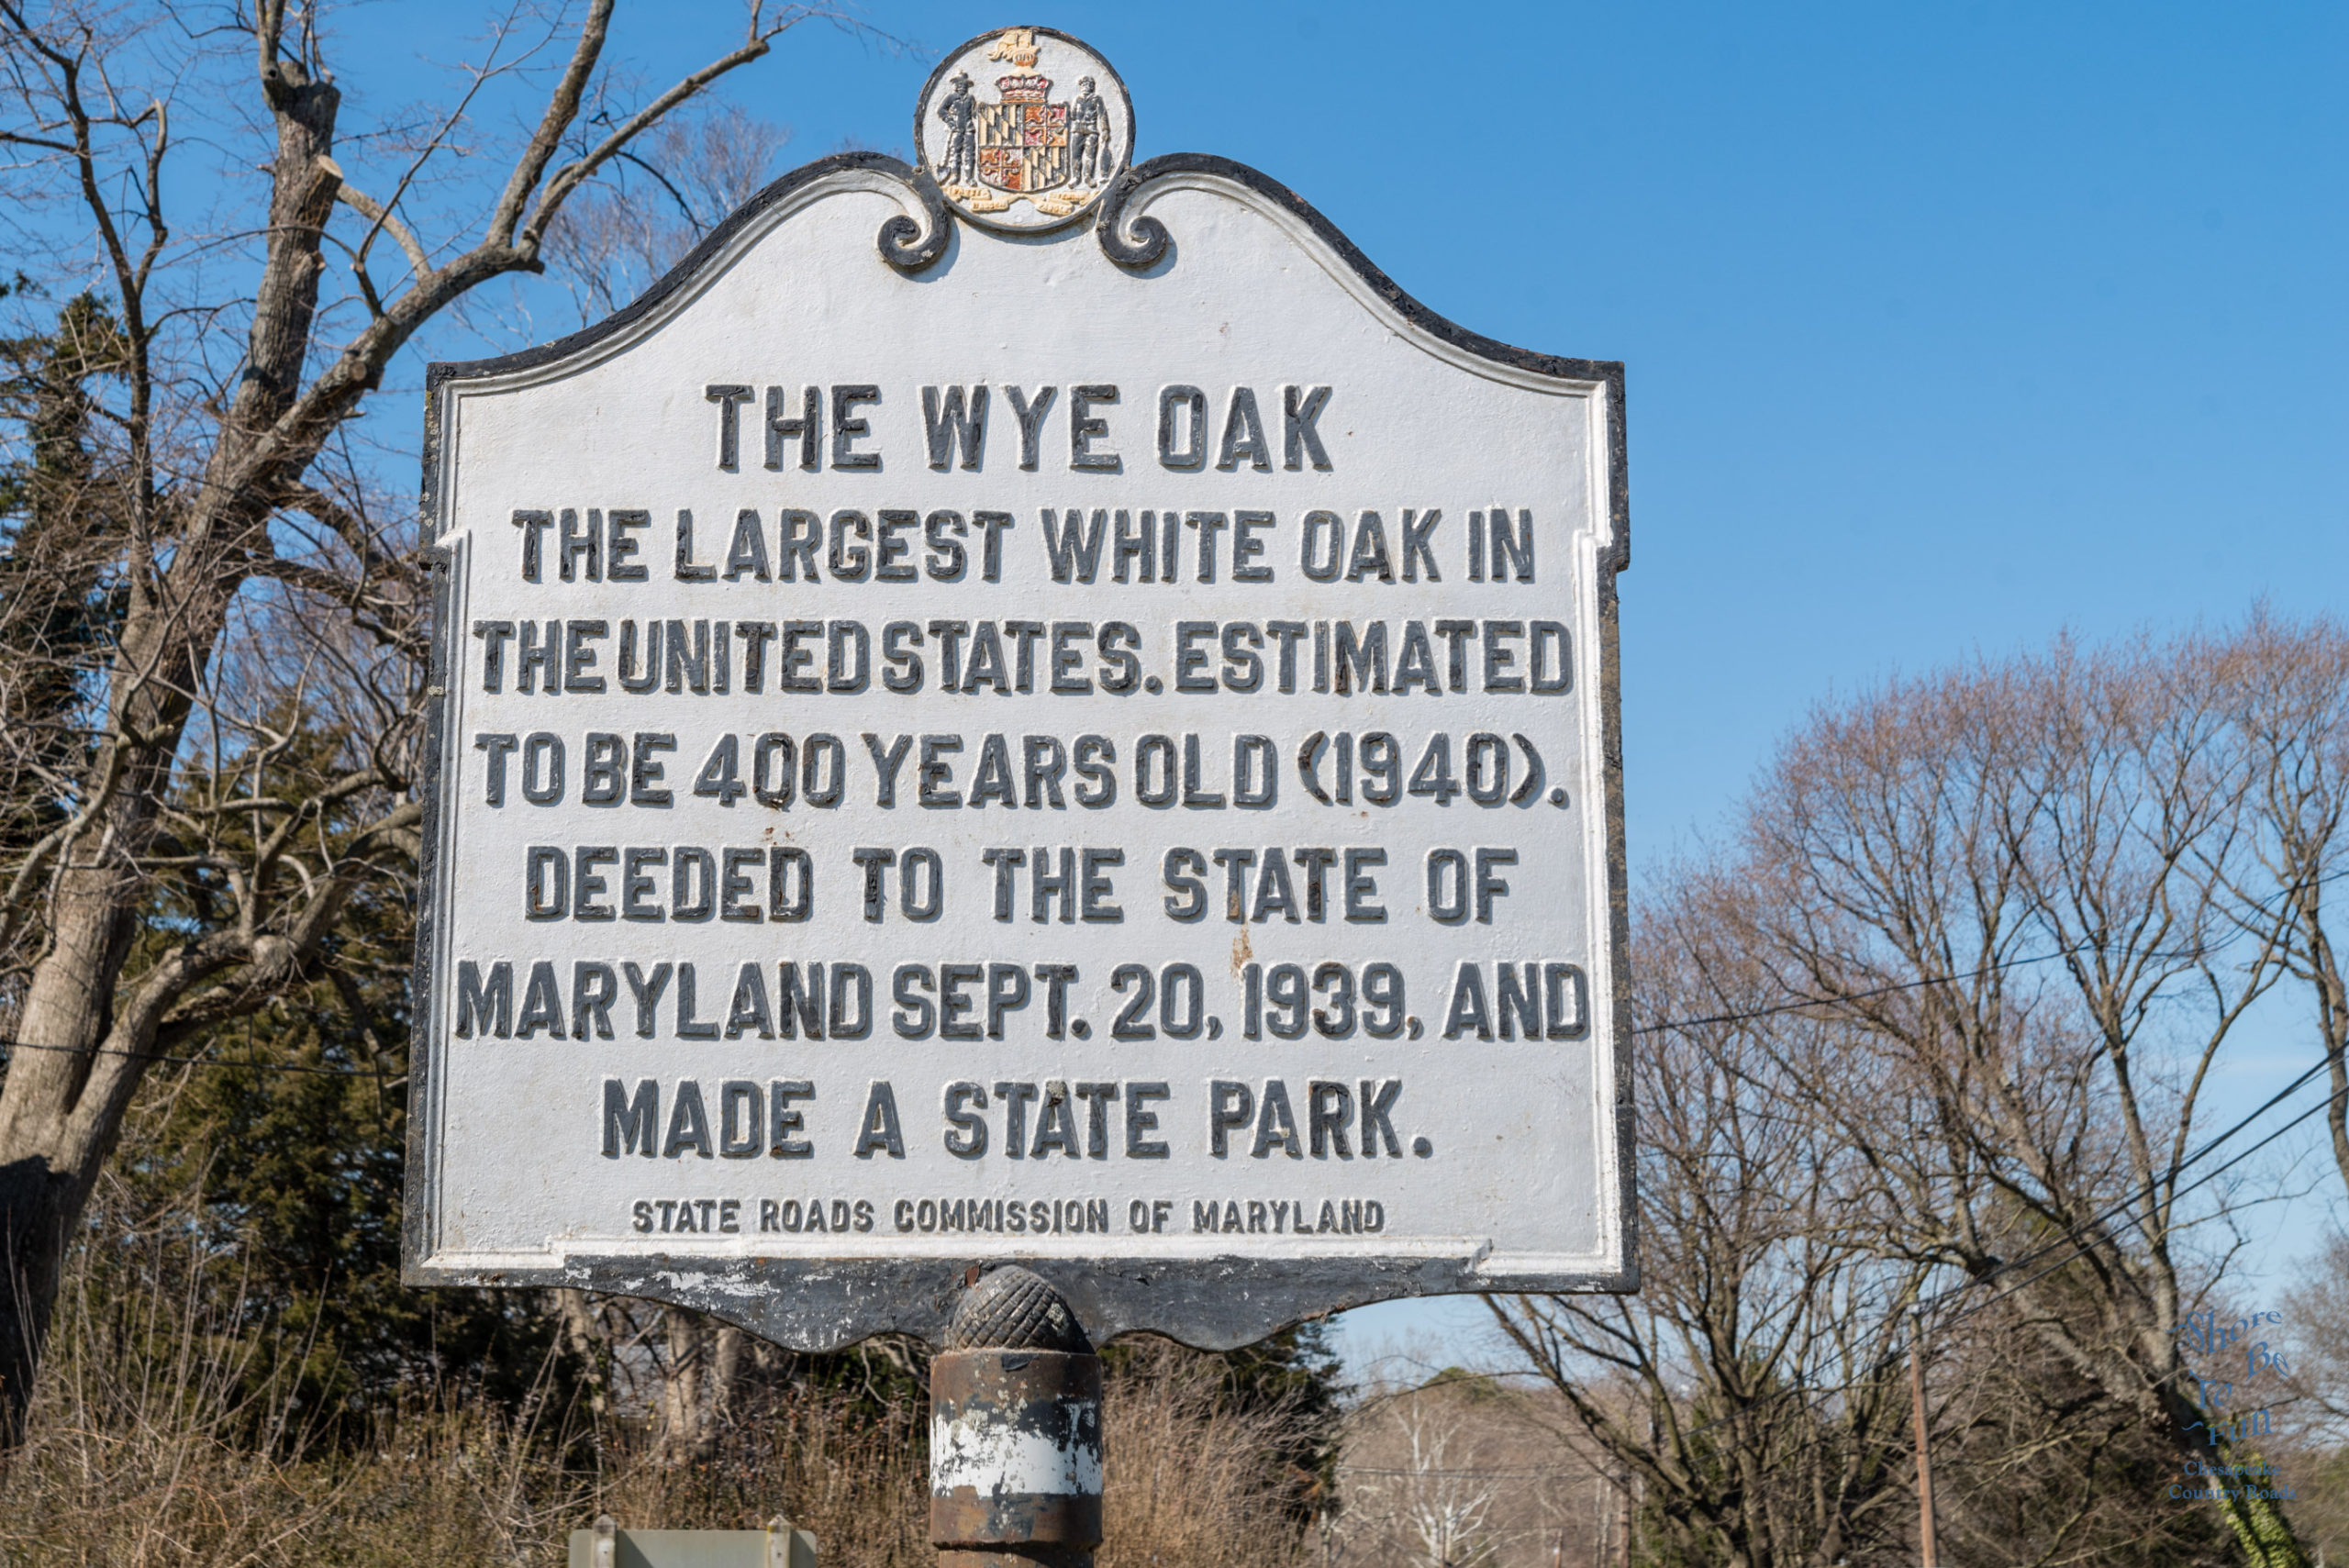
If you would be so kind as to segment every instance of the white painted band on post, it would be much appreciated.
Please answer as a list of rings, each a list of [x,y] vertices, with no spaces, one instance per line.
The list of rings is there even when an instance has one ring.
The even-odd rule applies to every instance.
[[[972,1412],[952,1420],[933,1418],[931,1433],[931,1475],[933,1494],[943,1496],[963,1486],[973,1487],[981,1497],[1024,1495],[1098,1495],[1102,1485],[1102,1458],[1098,1446],[1059,1442],[1050,1436]],[[1065,1419],[1058,1424],[1064,1431],[1078,1430],[1092,1401],[1060,1400]]]

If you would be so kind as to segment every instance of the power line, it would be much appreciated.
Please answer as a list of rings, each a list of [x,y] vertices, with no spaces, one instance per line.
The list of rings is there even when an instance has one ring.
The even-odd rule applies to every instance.
[[[1952,1299],[2046,1256],[2070,1240],[2072,1244],[2065,1254],[2036,1273],[1957,1312],[1940,1326],[1946,1328],[1984,1311],[2065,1267],[2086,1251],[2087,1240],[2082,1233],[2126,1209],[2152,1192],[2154,1184],[2147,1183],[2100,1212],[2068,1228],[2054,1240],[2019,1258],[2000,1262],[1988,1272],[1920,1300],[1919,1307]],[[2321,1061],[2252,1113],[2171,1167],[2165,1179],[2177,1175],[2210,1153],[2329,1066]],[[1821,1387],[1790,1385],[1750,1406],[1692,1427],[1684,1435],[1690,1438],[1762,1411],[1779,1400],[1797,1394],[1825,1395],[1846,1392],[1862,1385],[1864,1378]],[[2179,1197],[2209,1183],[2331,1106],[2330,1094],[2257,1142],[2172,1195]],[[1896,1360],[1907,1349],[1905,1342],[1896,1342],[1886,1350],[1886,1361]],[[2132,1221],[2142,1230],[2142,1221]]]
[[[2231,1160],[2182,1188],[2175,1195],[2184,1195],[2210,1182],[2329,1107],[2332,1096],[2325,1096]],[[2084,1244],[2073,1247],[2073,1251],[2039,1273],[2002,1291],[1989,1300],[1966,1307],[1947,1321],[1955,1323],[2000,1301],[2063,1267],[2085,1249]],[[1931,1300],[1939,1301],[1959,1295],[1971,1285],[1959,1285],[1935,1295]],[[2027,1259],[2001,1266],[2000,1273],[2032,1260]]]
[[[2095,951],[2101,944],[2086,941],[2050,952],[2008,959],[1968,972],[1895,983],[1835,997],[1798,999],[1760,1008],[1665,1021],[1636,1028],[1630,1032],[1634,1038],[1667,1030],[1750,1021],[1817,1007],[1842,1006],[1909,991],[1982,978],[2017,968],[2054,962]],[[2251,906],[2257,909],[2300,892],[2349,877],[2349,868],[2286,887]],[[2149,959],[2176,959],[2195,956],[2189,951],[2147,953]]]

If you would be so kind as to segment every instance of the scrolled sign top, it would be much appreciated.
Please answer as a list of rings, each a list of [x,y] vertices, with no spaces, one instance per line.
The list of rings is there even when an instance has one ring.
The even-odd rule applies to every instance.
[[[1017,27],[987,33],[950,52],[930,77],[918,99],[914,131],[919,162],[957,213],[985,227],[1011,231],[1050,229],[1071,222],[1092,210],[1130,163],[1136,131],[1132,104],[1124,83],[1104,58],[1074,38],[1045,27]]]

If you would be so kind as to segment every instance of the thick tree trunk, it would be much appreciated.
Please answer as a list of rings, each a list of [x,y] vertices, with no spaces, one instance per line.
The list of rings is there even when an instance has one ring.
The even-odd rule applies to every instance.
[[[111,985],[125,959],[135,927],[124,899],[103,869],[65,873],[50,954],[37,971],[18,1018],[17,1038],[36,1049],[13,1051],[5,1093],[0,1093],[0,1266],[6,1270],[0,1289],[0,1442],[16,1443],[47,1335],[68,1243],[114,1133],[118,1118],[74,1116],[91,1062],[85,1053],[107,1034]]]
[[[716,1328],[712,1363],[710,1411],[713,1428],[721,1429],[731,1424],[737,1414],[736,1405],[747,1365],[751,1361],[750,1337],[738,1326],[723,1322]]]
[[[668,1462],[682,1464],[707,1460],[712,1445],[703,1406],[703,1384],[709,1346],[708,1326],[698,1312],[674,1306],[662,1307],[667,1351],[663,1386],[663,1453]]]
[[[159,962],[155,983],[141,982],[135,1006],[120,989],[146,891],[139,866],[202,677],[253,556],[266,552],[275,483],[296,475],[316,449],[256,465],[256,450],[294,401],[308,349],[322,266],[319,245],[338,183],[328,161],[340,95],[329,81],[310,81],[296,63],[279,60],[263,70],[263,85],[279,130],[270,232],[248,345],[248,367],[228,408],[198,495],[175,517],[168,568],[133,576],[130,605],[110,671],[109,737],[95,747],[83,794],[98,809],[64,851],[49,903],[50,948],[30,974],[16,1035],[31,1049],[14,1051],[0,1101],[0,1447],[19,1442],[72,1240],[172,1001],[229,960]],[[161,528],[150,509],[139,554],[151,560]]]
[[[566,1346],[579,1362],[587,1388],[591,1412],[599,1418],[608,1412],[609,1404],[607,1371],[607,1348],[605,1335],[583,1289],[558,1288],[552,1293],[558,1318],[562,1325]]]

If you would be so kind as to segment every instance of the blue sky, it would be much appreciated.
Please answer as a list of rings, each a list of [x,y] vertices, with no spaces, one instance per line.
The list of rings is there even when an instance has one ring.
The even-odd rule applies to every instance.
[[[2343,295],[2349,164],[2349,8],[2322,5],[1541,5],[1067,4],[1020,12],[936,0],[869,7],[869,19],[918,46],[901,52],[811,27],[730,83],[729,96],[795,132],[777,169],[849,143],[902,150],[916,91],[940,51],[991,27],[1034,21],[1076,32],[1114,61],[1134,94],[1141,155],[1199,150],[1242,159],[1297,188],[1427,305],[1481,332],[1544,351],[1628,361],[1634,562],[1621,593],[1628,810],[1635,869],[1717,828],[1780,733],[1834,694],[1981,652],[2236,617],[2261,597],[2288,615],[2341,610],[2349,556],[2349,311]],[[458,57],[477,6],[401,0],[348,15],[345,80],[420,96],[434,85],[413,56]],[[739,12],[724,4],[624,5],[616,49],[659,81],[727,44]],[[2242,1070],[2244,1107],[2304,1064],[2286,1019]],[[1403,1306],[1360,1315],[1353,1340],[1475,1322],[1460,1310]],[[2304,1202],[2284,1245],[2321,1217]]]
[[[2349,391],[2343,262],[2349,232],[2349,11],[2331,6],[1486,6],[1439,24],[1426,6],[1199,3],[1176,7],[1068,5],[1024,17],[1076,31],[1116,62],[1137,101],[1141,154],[1208,150],[1247,161],[1299,190],[1426,304],[1478,330],[1532,349],[1628,361],[1635,564],[1622,589],[1631,851],[1649,862],[1721,812],[1784,728],[1832,693],[1984,651],[2235,616],[2262,595],[2286,613],[2339,607],[2349,555]],[[1011,17],[996,7],[934,1],[869,6],[867,17],[919,46],[901,53],[811,26],[728,83],[727,95],[793,131],[778,169],[848,143],[903,150],[914,95],[938,51]],[[344,13],[346,83],[424,95],[434,83],[412,56],[459,57],[483,6],[403,0]],[[614,51],[658,83],[731,42],[738,8],[623,4]]]

